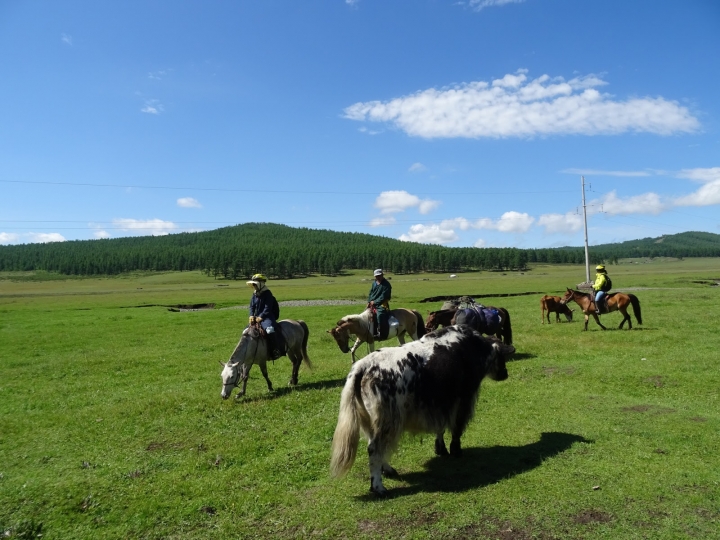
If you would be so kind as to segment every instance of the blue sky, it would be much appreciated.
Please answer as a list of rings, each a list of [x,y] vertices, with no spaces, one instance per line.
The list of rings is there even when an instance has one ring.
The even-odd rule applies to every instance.
[[[581,176],[585,176],[590,245],[697,230],[720,234],[720,2],[713,0],[655,1],[487,0],[89,1],[6,0],[0,4],[0,245],[198,231],[247,222],[275,222],[297,227],[351,231],[446,245],[526,248],[583,245]]]

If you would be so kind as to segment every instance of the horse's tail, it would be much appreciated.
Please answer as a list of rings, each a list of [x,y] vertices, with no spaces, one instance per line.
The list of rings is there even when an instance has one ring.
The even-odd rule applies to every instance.
[[[307,325],[304,320],[297,320],[303,330],[303,338],[301,347],[301,351],[303,359],[308,368],[312,369],[312,365],[307,351],[307,346],[309,338],[309,330]]]
[[[330,468],[330,472],[333,477],[342,477],[349,471],[355,460],[359,441],[360,419],[361,414],[367,415],[360,393],[360,388],[364,372],[363,368],[356,368],[361,364],[355,364],[347,378],[345,385],[341,394],[338,422],[333,436]]]
[[[411,310],[414,315],[415,315],[416,319],[416,330],[418,339],[422,337],[426,334],[426,330],[422,315],[416,310]]]
[[[630,299],[636,319],[638,324],[642,324],[642,320],[641,309],[639,300],[636,296],[632,294],[627,294]]]
[[[505,317],[505,322],[502,327],[502,334],[504,343],[508,345],[512,345],[512,332],[511,321],[509,312],[505,309],[501,308],[504,313]]]

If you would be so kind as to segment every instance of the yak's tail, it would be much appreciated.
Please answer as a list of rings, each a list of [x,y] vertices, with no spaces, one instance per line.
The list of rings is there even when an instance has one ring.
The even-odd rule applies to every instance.
[[[309,338],[309,330],[307,325],[304,320],[298,320],[298,322],[301,326],[304,332],[301,350],[302,354],[303,360],[307,366],[307,367],[312,369],[312,365],[307,351],[307,346]]]
[[[332,441],[332,451],[330,467],[332,477],[342,477],[350,470],[355,460],[359,443],[360,415],[366,414],[360,393],[360,386],[364,370],[353,368],[349,374],[341,395],[338,421]]]
[[[422,315],[416,310],[411,310],[416,317],[417,326],[416,329],[418,339],[422,337],[426,334],[426,330]]]
[[[632,294],[628,294],[631,302],[636,319],[638,324],[642,324],[642,318],[640,304],[639,300],[636,296]]]

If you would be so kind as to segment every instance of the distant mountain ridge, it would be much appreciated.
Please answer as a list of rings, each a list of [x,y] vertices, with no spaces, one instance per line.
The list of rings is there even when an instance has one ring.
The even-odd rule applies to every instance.
[[[139,270],[178,271],[200,270],[218,276],[238,280],[259,271],[279,278],[312,273],[335,274],[348,269],[370,269],[381,267],[393,273],[523,269],[533,263],[585,263],[584,247],[540,248],[536,249],[449,247],[400,241],[396,239],[366,234],[292,227],[269,223],[248,223],[203,232],[141,237],[0,246],[0,271],[42,270],[77,275],[113,274]],[[591,246],[589,250],[592,264],[631,257],[720,257],[720,235],[702,232],[686,232],[673,235]]]

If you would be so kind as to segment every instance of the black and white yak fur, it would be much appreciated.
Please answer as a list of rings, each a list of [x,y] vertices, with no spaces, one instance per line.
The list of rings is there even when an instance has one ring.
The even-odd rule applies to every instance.
[[[448,455],[443,435],[446,429],[451,433],[450,455],[459,457],[462,453],[460,439],[473,415],[482,379],[487,377],[500,382],[508,377],[506,362],[515,351],[513,347],[483,336],[478,332],[464,325],[446,327],[427,334],[419,340],[399,347],[381,349],[368,355],[353,365],[341,395],[339,417],[332,444],[331,474],[336,477],[344,476],[353,465],[357,452],[360,430],[367,439],[372,492],[378,495],[386,495],[387,491],[382,482],[382,474],[395,477],[397,473],[388,460],[398,444],[403,432],[435,434],[435,454],[442,456]]]

